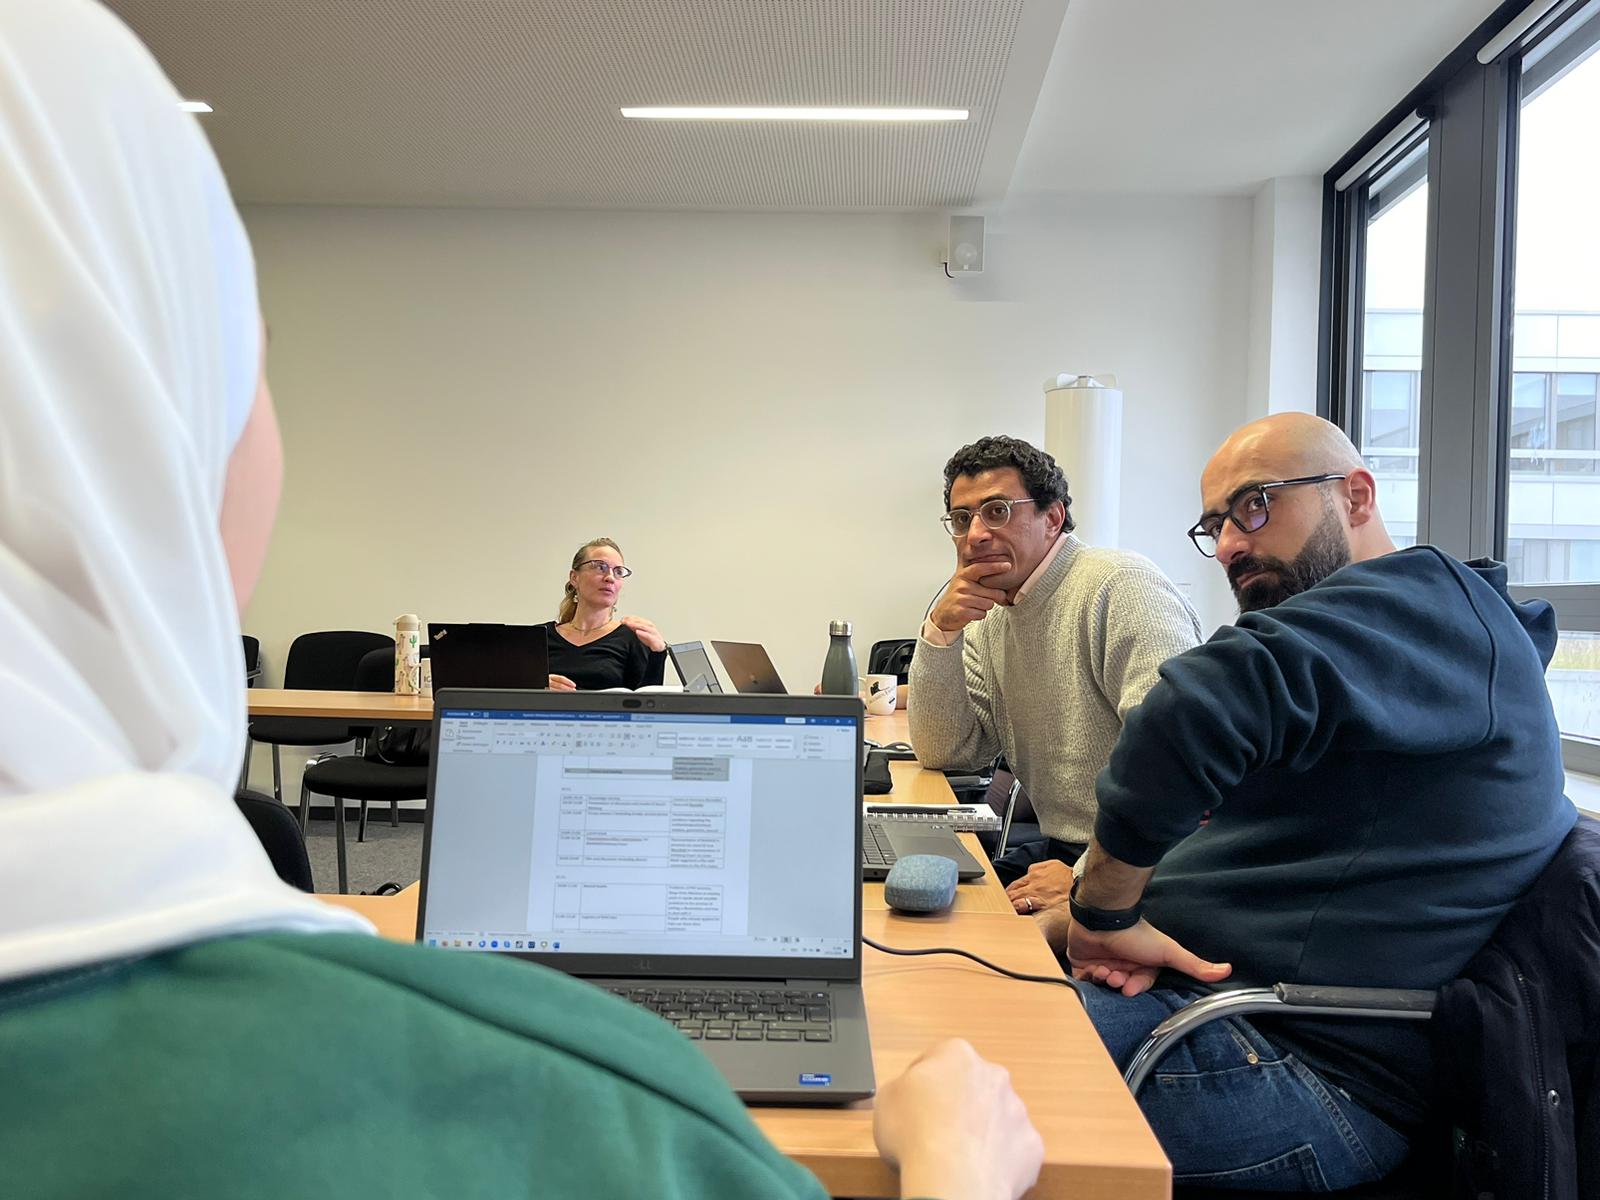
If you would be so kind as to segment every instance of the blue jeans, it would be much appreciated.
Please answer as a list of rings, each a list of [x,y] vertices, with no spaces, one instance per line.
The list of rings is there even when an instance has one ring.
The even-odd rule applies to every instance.
[[[1292,1056],[1279,1051],[1246,1021],[1226,1018],[1199,1028],[1161,1060],[1141,1090],[1137,1101],[1173,1166],[1175,1183],[1257,1190],[1322,1192],[1380,1179],[1400,1164],[1409,1149],[1405,1138]],[[1083,990],[1087,1014],[1121,1070],[1156,1024],[1205,992],[1157,988],[1130,999],[1105,987],[1086,985]]]

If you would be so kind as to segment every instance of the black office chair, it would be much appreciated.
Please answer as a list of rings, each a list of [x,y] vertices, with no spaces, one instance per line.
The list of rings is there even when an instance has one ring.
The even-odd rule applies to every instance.
[[[1157,1026],[1130,1059],[1123,1076],[1135,1096],[1165,1055],[1186,1036],[1213,1020],[1257,1014],[1283,1018],[1329,1016],[1351,1019],[1431,1020],[1441,1102],[1437,1136],[1416,1146],[1411,1159],[1387,1180],[1337,1193],[1355,1200],[1426,1200],[1590,1195],[1600,1150],[1590,1149],[1586,1165],[1551,1155],[1552,1144],[1586,1148],[1600,1126],[1600,1058],[1596,1030],[1600,1028],[1600,822],[1583,817],[1528,892],[1509,911],[1486,946],[1468,964],[1459,978],[1438,991],[1279,985],[1219,992],[1191,1003]],[[1519,1027],[1509,1057],[1535,1058],[1512,1078],[1481,1060],[1484,1007],[1502,1016],[1547,995],[1560,1015],[1557,1029],[1540,1028],[1538,1045]],[[1178,1200],[1258,1200],[1265,1193],[1176,1187]],[[1567,1094],[1548,1086],[1550,1056],[1566,1055]],[[1564,1122],[1563,1138],[1552,1138],[1545,1122]]]
[[[364,631],[325,631],[300,635],[292,643],[285,666],[283,686],[290,689],[352,690],[357,668],[364,654],[379,648],[393,649],[392,637]],[[314,746],[347,741],[356,735],[347,728],[314,718],[266,717],[250,721],[244,778],[247,783],[249,752],[256,741],[272,745],[273,795],[283,802],[280,746]],[[305,829],[306,813],[301,812],[301,828]]]
[[[907,684],[910,665],[916,646],[916,638],[883,640],[873,643],[869,652],[867,673],[872,674],[896,674],[900,684]]]
[[[278,876],[286,883],[307,892],[314,891],[314,881],[303,834],[294,816],[284,805],[270,797],[251,791],[239,791],[235,797],[236,805],[248,821],[263,846]]]
[[[428,766],[424,765],[397,765],[379,760],[370,745],[365,754],[321,757],[308,763],[303,775],[300,801],[302,814],[309,810],[310,794],[327,795],[333,798],[336,838],[339,892],[348,892],[348,873],[345,800],[352,799],[360,801],[359,840],[364,841],[368,802],[389,802],[396,813],[399,801],[427,799]],[[355,691],[391,692],[393,684],[393,647],[373,650],[361,659],[355,681]]]
[[[246,687],[254,687],[261,676],[262,672],[259,640],[251,635],[241,635],[245,669]]]

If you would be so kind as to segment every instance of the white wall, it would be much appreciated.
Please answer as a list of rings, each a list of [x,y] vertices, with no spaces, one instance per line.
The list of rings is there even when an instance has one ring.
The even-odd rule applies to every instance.
[[[937,266],[944,222],[930,215],[756,215],[249,208],[270,337],[269,367],[289,459],[285,499],[268,567],[244,625],[261,638],[271,684],[295,633],[321,628],[385,628],[407,609],[426,619],[536,621],[553,616],[569,558],[586,537],[615,537],[635,570],[622,607],[654,618],[672,641],[713,637],[766,642],[788,686],[808,689],[820,673],[830,617],[852,618],[862,667],[872,640],[911,634],[950,567],[951,547],[939,526],[942,463],[959,444],[999,431],[1043,442],[1042,379],[1060,370],[1114,370],[1127,394],[1122,539],[1189,584],[1208,628],[1234,612],[1220,572],[1187,543],[1202,460],[1243,416],[1251,224],[1249,199],[1096,197],[1012,210],[991,221],[986,276],[951,283]]]
[[[1282,411],[1315,412],[1320,301],[1322,180],[1314,177],[1280,177],[1264,182],[1252,199],[1252,272],[1250,300],[1247,404],[1251,420]]]

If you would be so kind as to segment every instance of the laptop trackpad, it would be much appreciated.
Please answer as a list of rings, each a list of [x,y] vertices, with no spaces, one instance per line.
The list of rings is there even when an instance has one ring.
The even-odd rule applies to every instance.
[[[920,854],[936,855],[949,858],[958,862],[962,861],[952,851],[952,846],[949,838],[911,835],[899,835],[894,838],[894,848],[899,857]]]

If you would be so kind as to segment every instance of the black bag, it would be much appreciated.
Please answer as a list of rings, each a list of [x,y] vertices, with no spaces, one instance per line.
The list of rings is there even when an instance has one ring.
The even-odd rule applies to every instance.
[[[397,766],[417,766],[426,767],[429,763],[431,751],[431,727],[417,724],[395,725],[377,726],[368,741],[365,757],[369,760]]]
[[[880,795],[890,792],[893,786],[888,757],[882,750],[868,749],[864,770],[863,793],[867,795]]]

